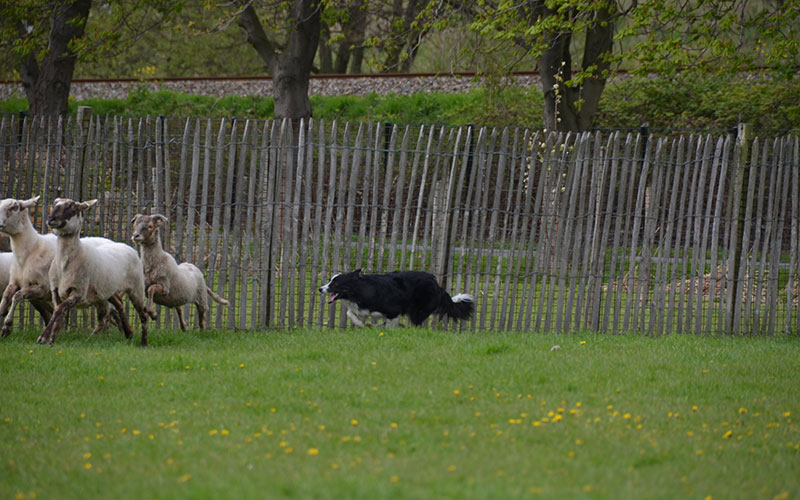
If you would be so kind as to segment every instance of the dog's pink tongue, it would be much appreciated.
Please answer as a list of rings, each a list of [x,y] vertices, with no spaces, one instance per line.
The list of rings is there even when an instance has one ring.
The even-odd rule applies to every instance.
[[[328,299],[328,303],[331,303],[335,301],[338,295],[338,294],[333,293]]]

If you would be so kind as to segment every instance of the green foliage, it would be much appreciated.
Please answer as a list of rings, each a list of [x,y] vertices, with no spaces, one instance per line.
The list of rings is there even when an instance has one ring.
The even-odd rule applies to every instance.
[[[653,72],[663,75],[671,75],[677,71],[698,70],[704,72],[734,72],[759,66],[795,71],[800,55],[797,28],[800,18],[800,2],[796,0],[778,2],[738,0],[699,0],[694,2],[678,3],[671,0],[653,0],[636,4],[628,13],[616,39],[632,41],[624,50],[614,56],[616,60],[635,62],[634,69],[644,75]]]
[[[654,79],[648,78],[631,79],[608,86],[603,96],[595,123],[602,127],[637,127],[647,122],[651,127],[664,129],[699,128],[727,129],[743,122],[751,123],[756,129],[797,129],[800,118],[800,78],[785,79],[778,76],[758,76],[720,75],[715,78],[700,77],[696,73],[667,78]]]
[[[130,63],[123,57],[115,57],[131,48],[143,34],[158,27],[166,22],[170,26],[150,37],[150,41],[161,38],[174,26],[173,22],[178,19],[185,2],[181,0],[111,0],[95,6],[91,9],[84,36],[70,41],[70,49],[76,53],[80,62],[77,66],[76,76],[93,75],[93,68]],[[42,0],[24,0],[11,2],[0,2],[0,50],[0,78],[13,78],[25,58],[32,56],[41,61],[48,51],[53,2]],[[157,58],[162,53],[167,59],[176,57],[175,42],[163,45],[161,50],[153,44],[139,44],[137,50],[154,50]],[[132,73],[136,68],[129,68]],[[20,30],[23,26],[29,29]]]
[[[656,339],[634,335],[551,335],[489,332],[459,333],[412,328],[392,330],[366,329],[340,330],[151,332],[151,346],[143,350],[116,333],[87,338],[85,331],[64,331],[55,347],[33,345],[37,332],[23,329],[0,343],[2,373],[0,421],[0,495],[4,498],[369,498],[645,498],[795,498],[800,492],[800,469],[798,436],[800,349],[797,339],[675,336]]]

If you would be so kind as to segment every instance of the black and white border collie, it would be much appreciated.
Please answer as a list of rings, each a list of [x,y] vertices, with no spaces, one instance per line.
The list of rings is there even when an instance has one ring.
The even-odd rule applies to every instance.
[[[327,300],[329,304],[339,300],[347,307],[347,315],[356,326],[363,326],[367,320],[381,321],[388,327],[396,326],[401,315],[407,315],[412,324],[419,326],[433,313],[462,321],[470,318],[475,308],[475,299],[469,294],[459,294],[452,297],[440,286],[432,274],[419,271],[397,271],[384,274],[363,274],[359,270],[334,275],[328,283],[319,288],[320,292],[330,295]]]

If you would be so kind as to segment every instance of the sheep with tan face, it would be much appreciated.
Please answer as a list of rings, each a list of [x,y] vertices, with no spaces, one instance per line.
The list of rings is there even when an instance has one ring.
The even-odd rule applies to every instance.
[[[117,309],[122,319],[126,337],[130,338],[132,333],[125,318],[120,298],[121,294],[127,294],[139,316],[142,325],[141,346],[147,346],[147,314],[145,308],[144,277],[141,261],[136,251],[128,245],[101,238],[93,238],[95,244],[86,244],[80,237],[83,212],[96,204],[97,200],[82,202],[60,198],[55,200],[46,222],[57,237],[56,251],[50,271],[50,278],[53,288],[53,293],[58,304],[49,323],[36,342],[53,344],[66,313],[75,306],[103,304],[110,301]]]
[[[153,302],[170,308],[178,308],[186,304],[196,304],[199,326],[203,330],[206,326],[206,316],[209,309],[208,296],[221,305],[228,305],[228,301],[213,292],[206,284],[201,270],[193,264],[186,262],[178,264],[172,256],[163,250],[159,231],[168,219],[160,214],[146,215],[138,214],[132,219],[133,229],[132,240],[141,247],[141,254],[144,270],[148,301],[148,310],[153,312]],[[182,312],[178,309],[178,317],[181,329],[187,331]]]

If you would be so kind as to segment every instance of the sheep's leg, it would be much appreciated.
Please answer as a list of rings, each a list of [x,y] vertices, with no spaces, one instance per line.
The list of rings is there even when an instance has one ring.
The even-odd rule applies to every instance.
[[[199,329],[203,330],[206,328],[207,318],[207,308],[202,308],[200,304],[196,304],[197,312],[198,319]]]
[[[66,315],[68,311],[81,301],[81,296],[77,291],[73,291],[69,296],[57,306],[49,322],[42,333],[37,340],[37,344],[44,344],[48,342],[52,345],[55,341],[58,331],[61,326],[62,317]]]
[[[89,337],[92,337],[97,334],[107,329],[108,323],[107,325],[109,311],[106,307],[98,305],[96,308],[97,318],[97,322]]]
[[[182,306],[181,308],[180,306],[175,309],[177,314],[176,313],[179,323],[180,327],[182,331],[187,331],[187,329],[185,321]]]
[[[107,331],[112,321],[115,325],[119,325],[119,320],[117,320],[117,311],[111,308],[109,303],[113,304],[113,299],[109,299],[107,303],[98,304],[96,307],[98,320],[96,325],[90,335],[90,337],[102,332]]]
[[[9,315],[9,309],[12,304],[12,298],[19,289],[19,286],[12,283],[9,283],[4,292],[1,300],[0,301],[0,318],[4,318],[2,329],[0,332],[0,336],[4,338],[10,335],[11,329],[13,322],[13,309]]]
[[[128,321],[127,315],[125,313],[123,304],[121,299],[118,295],[114,295],[107,300],[113,305],[117,313],[117,317],[119,322],[118,325],[124,336],[128,339],[132,338],[133,332]]]
[[[147,303],[144,297],[141,297],[137,294],[128,293],[128,296],[139,316],[142,328],[141,341],[141,347],[147,347],[147,328],[148,316]]]
[[[37,310],[41,317],[45,325],[48,323],[52,315],[53,307],[49,301],[40,301],[31,301],[33,307]]]
[[[135,303],[134,305],[135,309],[136,309],[139,316],[142,327],[141,342],[141,347],[147,347],[147,329],[148,313],[143,305],[138,307]]]
[[[2,328],[0,331],[0,336],[7,337],[10,333],[13,320],[13,314],[18,304],[24,300],[29,300],[33,297],[40,297],[46,293],[44,287],[38,286],[30,286],[18,290],[14,293]]]
[[[152,284],[147,289],[147,303],[145,307],[146,312],[150,315],[151,319],[157,319],[157,313],[154,308],[154,295],[157,293],[165,294],[166,293],[163,285],[159,284]]]

